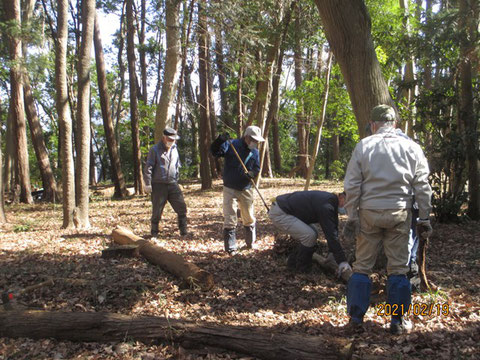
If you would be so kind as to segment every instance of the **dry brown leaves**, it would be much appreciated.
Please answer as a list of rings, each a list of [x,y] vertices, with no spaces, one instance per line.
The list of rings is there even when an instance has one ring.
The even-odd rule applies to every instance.
[[[343,327],[347,322],[345,294],[346,286],[316,267],[310,275],[295,275],[286,270],[284,253],[273,250],[274,232],[262,203],[257,196],[256,207],[258,226],[258,250],[241,250],[233,258],[223,252],[221,183],[217,181],[213,190],[201,193],[199,184],[191,183],[183,186],[189,212],[189,230],[194,233],[185,239],[179,237],[174,213],[170,206],[166,207],[161,225],[161,245],[178,253],[214,275],[216,286],[209,293],[187,288],[178,279],[138,258],[103,260],[100,252],[112,242],[109,235],[116,225],[128,226],[139,236],[148,235],[151,206],[148,197],[135,197],[118,202],[102,196],[102,192],[93,193],[90,208],[91,229],[85,230],[61,230],[62,204],[11,205],[6,208],[9,224],[0,228],[0,291],[17,291],[50,278],[54,279],[56,285],[43,287],[19,296],[16,300],[18,305],[53,310],[84,311],[107,311],[128,314],[156,315],[188,320],[213,322],[221,324],[263,326],[273,331],[296,332],[312,335],[346,336]],[[428,267],[430,279],[441,289],[436,293],[414,294],[413,303],[449,304],[449,315],[413,316],[414,330],[409,335],[391,336],[387,332],[388,320],[377,316],[373,305],[367,315],[368,332],[356,338],[357,346],[354,358],[363,359],[431,359],[474,358],[479,356],[480,297],[479,292],[480,227],[477,222],[459,225],[436,224],[428,252]],[[0,338],[0,359],[68,359],[72,358],[93,359],[240,359],[242,355],[215,350],[187,351],[176,344],[151,346],[136,342],[103,344]],[[276,195],[303,189],[303,182],[287,179],[262,181],[261,191],[268,204]],[[329,191],[339,191],[342,185],[337,183],[320,183],[313,188]],[[239,225],[237,229],[240,247],[244,245],[243,227]],[[344,244],[347,253],[353,253],[353,244]],[[324,243],[320,250],[325,255],[326,247]]]

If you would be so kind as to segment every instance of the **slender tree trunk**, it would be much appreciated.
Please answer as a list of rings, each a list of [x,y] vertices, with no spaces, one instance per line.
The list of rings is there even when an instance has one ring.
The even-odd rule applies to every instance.
[[[189,46],[190,41],[190,37],[191,25],[193,16],[194,4],[194,0],[190,0],[190,5],[188,9],[186,7],[186,0],[184,3],[184,19],[182,29],[182,51],[180,73],[179,82],[177,92],[177,99],[176,103],[175,116],[174,129],[178,130],[179,124],[179,120],[181,113],[183,104],[182,100],[183,87],[186,68],[187,50]]]
[[[0,142],[0,223],[6,223],[7,221],[5,214],[5,210],[4,203],[5,205],[5,200],[4,193],[5,195],[4,186],[3,178],[4,180],[3,173],[3,160],[2,147]],[[0,140],[1,142],[1,138],[0,136]]]
[[[198,131],[197,126],[195,120],[198,116],[199,112],[197,104],[194,98],[193,99],[193,94],[190,75],[192,71],[192,67],[185,67],[184,78],[185,78],[184,82],[185,84],[184,89],[185,97],[188,109],[189,110],[187,116],[189,118],[191,125],[191,131],[192,143],[191,141],[190,146],[192,157],[192,162],[191,164],[195,169],[194,177],[198,177],[199,172],[198,165]]]
[[[134,181],[135,193],[140,195],[144,193],[144,188],[141,161],[141,155],[139,131],[139,116],[137,92],[137,79],[135,67],[135,47],[134,40],[135,32],[133,8],[133,0],[127,0],[127,8],[126,12],[127,24],[127,54],[129,77],[130,99],[131,127],[133,147],[134,177]]]
[[[339,161],[340,159],[340,136],[337,134],[333,134],[331,139],[332,143],[332,162],[335,161]]]
[[[407,119],[405,129],[409,137],[414,138],[414,131],[413,131],[415,115],[415,109],[412,105],[417,92],[417,87],[415,83],[415,60],[413,54],[408,56],[408,60],[404,66],[404,88],[402,92],[402,98],[401,102],[404,108]],[[399,0],[400,6],[404,12],[403,20],[405,33],[408,37],[411,37],[411,28],[409,20],[409,16],[411,5],[409,0]]]
[[[94,32],[94,40],[96,64],[99,93],[103,122],[108,151],[110,159],[112,179],[115,187],[114,197],[119,198],[123,198],[128,195],[126,187],[119,154],[117,141],[115,135],[109,99],[110,99],[108,88],[101,37],[97,15],[96,13]]]
[[[51,166],[40,123],[34,103],[33,95],[31,89],[28,74],[24,74],[24,85],[23,85],[25,104],[25,108],[30,130],[33,145],[42,180],[44,191],[44,199],[48,201],[55,201],[57,188],[56,183]]]
[[[120,86],[115,116],[115,124],[118,124],[120,122],[121,114],[123,106],[123,98],[125,90],[125,65],[123,59],[123,52],[125,41],[125,16],[123,11],[125,7],[126,0],[124,0],[122,9],[122,13],[120,19],[120,23],[118,39],[119,44],[118,47],[118,52],[117,59],[118,57],[119,75]],[[119,128],[114,125],[115,133],[115,137],[118,143],[118,134],[117,129]]]
[[[298,144],[298,159],[296,169],[296,171],[306,178],[309,166],[309,161],[307,149],[307,133],[306,129],[307,117],[304,108],[303,99],[298,99],[296,106],[297,134]],[[297,90],[300,90],[303,82],[304,65],[303,60],[303,53],[300,35],[301,37],[300,14],[299,8],[296,9],[295,24],[295,35],[294,58],[294,72],[295,86]],[[290,174],[293,175],[293,170]]]
[[[147,66],[146,62],[145,39],[146,14],[146,0],[141,0],[140,22],[139,41],[139,58],[140,62],[141,82],[141,98],[144,104],[147,105],[148,98],[147,97]]]
[[[278,116],[279,104],[279,87],[283,64],[284,50],[284,44],[291,18],[292,13],[296,7],[297,2],[293,1],[282,22],[283,24],[283,33],[279,44],[280,50],[276,64],[276,70],[272,80],[272,89],[269,107],[263,135],[266,140],[261,146],[260,155],[261,170],[264,166],[264,163],[268,164],[268,168],[266,172],[265,171],[261,174],[268,174],[267,177],[272,175],[270,160],[266,161],[266,158],[269,154],[269,133],[270,127],[274,120]]]
[[[217,21],[215,24],[215,59],[217,71],[218,80],[220,97],[220,118],[229,128],[233,128],[232,118],[228,114],[228,103],[226,91],[226,69],[224,65],[223,43],[223,39],[221,26]]]
[[[240,67],[237,80],[237,89],[236,93],[237,105],[237,136],[239,137],[242,135],[243,131],[243,122],[244,118],[243,109],[242,90],[244,73],[244,66],[240,66]]]
[[[207,28],[206,34],[207,42],[206,54],[207,66],[208,92],[209,110],[210,132],[208,135],[209,136],[207,140],[209,144],[217,137],[217,126],[215,104],[214,100],[213,87],[213,78],[210,51],[211,39]],[[210,157],[210,161],[212,178],[217,178],[220,176],[218,174],[222,172],[220,160],[219,158]]]
[[[210,132],[209,110],[208,87],[208,76],[207,53],[207,39],[206,35],[207,25],[207,20],[205,12],[206,0],[200,0],[198,3],[198,11],[199,15],[197,32],[199,52],[199,70],[200,96],[199,100],[200,108],[199,136],[200,164],[200,172],[202,184],[202,190],[211,189],[212,185],[212,180],[210,168],[209,143],[210,144],[208,140]]]
[[[41,176],[44,190],[44,194],[43,199],[49,201],[55,201],[56,195],[56,182],[53,173],[45,144],[41,127],[35,106],[30,84],[28,73],[25,71],[24,78],[23,89],[26,115],[29,125],[32,142]],[[22,27],[27,30],[31,29],[31,18],[36,0],[29,0],[24,2],[24,10],[22,16]],[[27,58],[27,44],[24,40],[22,44],[22,49],[23,57]]]
[[[59,121],[62,172],[63,212],[63,228],[69,228],[73,226],[73,214],[75,206],[75,189],[73,156],[72,133],[72,122],[68,99],[67,74],[67,54],[68,32],[68,0],[57,0],[57,28],[58,38],[56,48],[55,68],[56,90],[56,104]]]
[[[12,0],[10,1],[4,1],[4,8],[7,20],[14,22],[16,27],[15,32],[8,35],[9,39],[10,59],[12,63],[10,70],[11,100],[10,105],[12,109],[14,128],[14,136],[16,140],[16,154],[18,177],[20,188],[20,201],[24,203],[33,203],[33,199],[31,195],[31,189],[29,168],[27,144],[26,129],[22,83],[22,63],[23,59],[22,54],[22,42],[19,36],[21,24],[21,15],[20,0]]]
[[[468,207],[468,215],[473,220],[480,220],[480,182],[478,170],[478,137],[477,130],[478,118],[476,118],[474,108],[474,99],[472,69],[472,56],[475,52],[475,44],[473,40],[477,33],[479,6],[478,1],[466,0],[459,0],[459,27],[462,34],[460,38],[461,57],[460,61],[459,88],[459,102],[458,121],[463,124],[466,159],[468,168],[468,188],[469,192]]]
[[[78,89],[77,112],[77,138],[79,141],[77,148],[76,178],[77,184],[76,190],[77,212],[77,217],[78,222],[77,227],[84,228],[90,227],[89,218],[89,185],[90,163],[91,130],[90,125],[90,69],[95,13],[95,0],[82,0],[82,39],[80,49],[78,64]]]
[[[15,150],[13,134],[14,131],[13,116],[12,108],[9,106],[7,117],[6,143],[5,149],[6,149],[5,157],[4,180],[5,188],[5,192],[10,193],[14,186],[14,170],[15,156],[14,154]]]
[[[280,174],[282,172],[281,159],[280,137],[279,131],[279,128],[278,113],[274,116],[273,121],[273,126],[272,133],[273,141],[272,148],[273,146],[274,164],[275,171]]]
[[[337,62],[338,62],[345,80],[361,137],[365,137],[365,128],[370,119],[370,114],[373,107],[379,104],[386,104],[395,106],[391,97],[377,58],[371,34],[371,21],[364,0],[315,0],[318,9],[323,23],[325,33]]]
[[[325,88],[321,115],[317,124],[317,131],[313,150],[310,165],[309,164],[304,191],[308,191],[315,163],[318,153],[320,146],[321,137],[326,114],[326,110],[329,92],[330,76],[333,55],[330,51],[326,72],[325,79]]]
[[[157,107],[155,121],[155,142],[159,141],[162,135],[163,130],[171,121],[174,109],[173,104],[177,84],[179,75],[180,53],[179,7],[180,5],[180,0],[166,0],[166,42],[167,46],[166,53],[164,77],[160,99]]]

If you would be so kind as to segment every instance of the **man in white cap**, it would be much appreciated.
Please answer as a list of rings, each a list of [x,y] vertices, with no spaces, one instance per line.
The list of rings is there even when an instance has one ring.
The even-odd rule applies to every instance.
[[[346,198],[345,208],[349,217],[344,229],[345,239],[356,239],[356,260],[353,264],[353,274],[349,279],[347,291],[347,311],[351,318],[350,322],[353,328],[360,329],[363,318],[369,306],[371,283],[369,276],[375,263],[379,248],[382,244],[387,258],[387,302],[392,308],[390,331],[395,334],[408,330],[409,325],[404,317],[411,303],[411,290],[410,283],[406,275],[409,270],[409,235],[411,224],[411,208],[414,195],[418,205],[419,217],[417,224],[418,232],[430,235],[432,231],[429,218],[431,207],[431,188],[428,182],[429,168],[423,152],[419,145],[398,133],[395,128],[396,115],[394,109],[387,105],[379,105],[373,108],[371,115],[371,126],[373,135],[362,139],[356,146],[348,165],[344,183]]]
[[[151,226],[151,233],[152,237],[157,237],[159,233],[159,224],[167,200],[177,214],[179,230],[181,235],[187,235],[187,209],[183,194],[178,184],[179,175],[180,161],[176,141],[180,138],[177,134],[177,131],[169,127],[165,127],[161,140],[151,148],[147,157],[146,165],[144,171],[144,179],[146,186],[146,192],[151,194],[152,207]]]
[[[260,164],[258,147],[259,143],[266,141],[261,134],[261,129],[256,126],[250,126],[246,128],[243,137],[233,140],[229,140],[228,134],[221,135],[211,144],[211,151],[214,156],[219,157],[225,157],[223,177],[224,188],[223,191],[223,202],[224,228],[223,232],[225,251],[233,255],[237,250],[236,234],[237,216],[237,200],[240,207],[242,222],[245,229],[245,237],[247,248],[253,248],[256,238],[256,221],[254,213],[254,194],[251,182],[258,174],[260,170]],[[236,155],[232,145],[240,157],[248,172],[247,174]]]

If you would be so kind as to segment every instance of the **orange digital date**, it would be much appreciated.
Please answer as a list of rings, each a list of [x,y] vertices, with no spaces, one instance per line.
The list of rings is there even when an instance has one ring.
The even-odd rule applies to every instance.
[[[390,304],[377,304],[376,308],[376,312],[377,316],[403,316],[407,315],[422,316],[441,316],[448,316],[450,312],[449,309],[449,304],[445,303],[444,304],[434,303],[428,304],[424,303],[420,303],[410,304],[407,307],[402,304]]]

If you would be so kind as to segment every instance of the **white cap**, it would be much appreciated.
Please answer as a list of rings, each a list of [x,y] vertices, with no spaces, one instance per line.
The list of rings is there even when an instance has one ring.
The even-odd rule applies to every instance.
[[[249,136],[258,142],[264,142],[265,140],[261,135],[261,130],[259,127],[255,126],[248,126],[245,131],[244,136]]]

